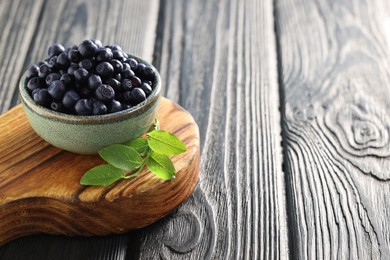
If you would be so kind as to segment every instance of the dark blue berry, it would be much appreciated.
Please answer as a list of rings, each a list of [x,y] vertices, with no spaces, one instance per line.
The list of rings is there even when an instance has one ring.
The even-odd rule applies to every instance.
[[[42,78],[46,78],[51,72],[51,68],[47,65],[49,64],[43,64],[39,67],[38,76]]]
[[[108,106],[108,112],[110,113],[114,113],[122,110],[122,103],[117,100],[112,100],[112,101],[108,103],[107,108]]]
[[[95,93],[95,97],[99,100],[103,101],[107,101],[112,100],[115,96],[115,92],[113,88],[111,86],[107,85],[101,85],[96,89]]]
[[[133,86],[132,81],[129,79],[123,79],[122,82],[122,88],[125,92],[126,91],[132,90]]]
[[[142,82],[139,77],[135,76],[131,77],[130,79],[132,83],[132,85],[136,87],[141,86]]]
[[[107,78],[113,75],[114,69],[112,65],[108,62],[101,62],[103,63],[99,63],[96,67],[96,73],[102,77],[105,78]]]
[[[77,50],[79,49],[71,49],[68,53],[68,57],[69,61],[76,63],[78,63],[81,59],[81,55],[79,51]]]
[[[77,101],[74,108],[77,114],[82,115],[91,115],[92,113],[92,105],[90,101],[91,100],[85,99],[81,99]]]
[[[107,61],[111,61],[113,57],[113,53],[112,53],[111,49],[107,48],[101,48],[100,50],[99,48],[95,55],[95,59],[99,62]]]
[[[27,84],[27,88],[31,91],[32,91],[36,89],[44,87],[44,84],[42,78],[38,77],[34,77],[30,79]]]
[[[45,106],[49,103],[50,99],[50,97],[47,89],[39,89],[39,91],[36,91],[33,96],[33,100],[39,105]]]
[[[96,39],[91,39],[91,40],[98,48],[102,48],[103,46],[102,42],[100,40]]]
[[[78,64],[74,63],[72,63],[67,70],[67,73],[70,75],[74,75],[74,72],[80,68]]]
[[[86,58],[90,58],[94,56],[98,49],[98,48],[95,44],[95,43],[90,40],[85,40],[79,45],[78,50],[80,53],[82,57]]]
[[[50,96],[57,100],[58,100],[62,99],[67,90],[67,89],[63,82],[59,80],[55,80],[50,84],[48,88],[48,93],[49,91]]]
[[[138,63],[136,70],[135,69],[136,74],[137,74],[143,77],[144,75],[144,69],[146,68],[145,64],[141,63]]]
[[[51,66],[52,70],[55,70],[59,68],[59,66],[57,62],[57,56],[52,56],[49,61],[48,64],[50,68]]]
[[[155,77],[155,72],[153,68],[149,66],[147,66],[143,69],[143,73],[146,78],[150,80],[153,80]]]
[[[144,91],[140,88],[137,87],[131,90],[131,95],[130,102],[132,105],[136,105],[140,103],[146,99],[146,96]]]
[[[94,103],[93,101],[93,109],[92,114],[95,115],[106,114],[108,111],[107,107],[103,102],[99,101],[95,101]]]
[[[53,81],[58,80],[60,80],[61,76],[59,73],[50,73],[46,78],[45,80],[47,85],[50,85]]]
[[[65,73],[62,75],[61,76],[60,80],[67,86],[71,85],[74,79],[74,77],[75,76]]]
[[[81,68],[77,69],[74,73],[74,77],[75,77],[77,81],[82,82],[83,82],[87,81],[89,76],[89,72],[85,69],[84,68]]]
[[[65,68],[69,66],[70,62],[68,56],[68,54],[64,52],[62,53],[57,56],[57,63],[61,68]]]
[[[121,62],[115,59],[114,59],[112,60],[111,60],[110,64],[112,65],[114,70],[114,74],[121,73],[123,69],[123,66]]]
[[[65,47],[63,45],[59,44],[54,44],[49,47],[48,52],[49,57],[56,56],[65,51]]]
[[[89,59],[84,59],[80,61],[79,64],[80,69],[81,67],[87,70],[91,70],[93,66],[93,64],[91,60]]]
[[[123,70],[129,69],[127,70],[131,70],[131,68],[129,64],[125,62],[123,64],[122,62]]]
[[[113,55],[113,59],[115,59],[121,61],[125,60],[124,56],[122,51],[118,50],[114,50],[112,51]]]
[[[122,77],[120,73],[116,73],[118,74],[115,74],[111,77],[119,81],[119,83],[122,79]]]
[[[70,90],[66,92],[62,100],[62,104],[69,109],[73,110],[76,103],[80,98],[80,96],[74,90]]]
[[[140,88],[143,90],[147,97],[152,91],[152,90],[151,86],[147,83],[143,82],[145,83],[142,83]]]
[[[111,86],[115,91],[120,91],[121,87],[121,82],[120,82],[117,80],[113,78],[110,78],[106,79],[104,83],[107,85]]]
[[[124,69],[121,73],[122,78],[126,78],[129,79],[134,76],[135,76],[135,74],[133,70],[129,69]]]
[[[130,58],[126,60],[126,63],[128,63],[133,71],[134,70],[137,68],[138,64],[138,63],[135,59],[131,58]]]
[[[94,75],[89,76],[88,81],[88,87],[92,90],[96,90],[96,88],[100,86],[101,84],[102,86],[102,81],[100,77],[101,76],[96,75],[92,74]]]
[[[39,66],[35,65],[37,64],[32,64],[26,72],[26,79],[28,80],[34,77],[38,76]]]
[[[111,45],[105,46],[109,48],[113,51],[118,50],[118,51],[122,51],[122,49],[119,45],[113,44]]]
[[[51,102],[50,106],[52,110],[59,112],[64,112],[65,110],[65,108],[61,102],[57,102],[53,101],[54,102]]]

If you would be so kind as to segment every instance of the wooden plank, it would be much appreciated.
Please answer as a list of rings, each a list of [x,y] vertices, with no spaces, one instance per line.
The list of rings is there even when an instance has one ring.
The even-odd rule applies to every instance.
[[[1,30],[0,40],[0,114],[8,110],[15,102],[13,100],[23,67],[23,62],[26,55],[33,36],[34,30],[37,25],[39,16],[42,9],[43,0],[34,1],[12,0],[0,1],[0,32]]]
[[[17,64],[10,68],[1,63],[0,70],[0,103],[0,114],[19,102],[16,90],[21,73],[32,63],[45,57],[47,47],[54,42],[59,42],[66,45],[78,43],[85,38],[99,38],[105,43],[117,43],[130,52],[147,60],[152,58],[159,4],[158,0],[139,1],[135,0],[117,1],[73,0],[45,1],[43,6],[43,1],[18,1],[8,0],[0,2],[0,28],[4,28],[0,43],[0,54],[4,54],[19,53],[9,64]],[[40,235],[19,239],[0,248],[0,259],[54,259],[124,259],[128,245],[133,239],[128,236],[115,236],[94,239],[86,238],[69,238]]]
[[[144,230],[141,235],[139,259],[286,259],[288,255],[284,185],[284,177],[282,171],[281,133],[279,109],[279,91],[277,81],[276,50],[274,31],[272,1],[241,1],[237,0],[195,1],[178,1],[163,1],[164,8],[161,12],[159,23],[161,27],[157,37],[155,61],[161,72],[167,97],[177,101],[192,113],[200,127],[201,141],[203,147],[201,161],[201,181],[194,195],[171,216]]]
[[[276,16],[284,97],[284,115],[288,201],[294,246],[292,250],[293,259],[387,259],[390,254],[390,242],[388,238],[390,230],[390,213],[388,206],[390,193],[389,184],[390,149],[389,140],[390,68],[389,64],[390,52],[389,18],[390,7],[388,1],[326,1],[278,0],[276,6]]]

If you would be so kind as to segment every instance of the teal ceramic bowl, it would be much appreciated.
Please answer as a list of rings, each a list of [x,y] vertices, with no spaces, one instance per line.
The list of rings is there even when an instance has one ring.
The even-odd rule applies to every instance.
[[[135,56],[129,55],[138,61],[151,66],[156,72],[156,79],[153,83],[153,90],[146,100],[138,105],[115,113],[101,115],[87,116],[72,115],[57,112],[36,104],[31,97],[26,87],[25,76],[20,80],[19,89],[22,103],[27,117],[34,131],[46,141],[51,144],[61,149],[80,154],[97,154],[99,150],[111,144],[125,143],[145,133],[155,119],[155,114],[160,98],[161,80],[158,72],[151,64]]]

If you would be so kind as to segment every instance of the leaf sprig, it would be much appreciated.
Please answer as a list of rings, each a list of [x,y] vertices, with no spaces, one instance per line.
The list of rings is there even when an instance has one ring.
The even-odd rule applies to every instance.
[[[146,135],[146,139],[142,138],[137,138],[125,144],[114,144],[106,147],[99,151],[100,157],[108,163],[106,164],[97,166],[87,171],[80,180],[80,184],[84,185],[107,186],[121,179],[127,179],[136,177],[141,173],[145,166],[158,177],[165,180],[170,180],[176,177],[176,170],[169,156],[181,154],[187,150],[184,144],[174,134],[160,129],[158,120],[156,118],[156,122],[151,125]]]

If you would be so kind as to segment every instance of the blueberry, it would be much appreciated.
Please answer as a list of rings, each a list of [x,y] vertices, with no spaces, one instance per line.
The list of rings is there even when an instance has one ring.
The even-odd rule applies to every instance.
[[[28,69],[26,72],[26,79],[28,80],[34,77],[38,76],[39,66],[35,65],[37,64],[32,64]]]
[[[62,100],[62,104],[69,109],[73,109],[76,103],[80,98],[80,96],[74,90],[70,90],[66,92]]]
[[[103,46],[103,45],[101,41],[96,39],[91,39],[91,40],[98,48],[102,48]]]
[[[111,77],[119,81],[123,80],[122,79],[122,77],[120,73],[116,73],[118,74],[115,74]]]
[[[123,79],[122,82],[122,88],[125,92],[126,91],[132,90],[133,86],[133,85],[130,79]]]
[[[49,47],[48,52],[49,57],[56,56],[65,51],[65,47],[63,45],[59,44],[54,44]]]
[[[30,79],[27,84],[27,88],[31,91],[32,91],[36,89],[44,87],[44,84],[42,78],[38,77],[34,77]]]
[[[50,85],[53,81],[58,80],[60,80],[61,76],[59,73],[50,73],[46,78],[45,80],[47,85]]]
[[[108,111],[107,107],[103,102],[99,101],[95,101],[94,103],[93,101],[93,107],[92,114],[95,115],[106,114]]]
[[[78,64],[74,63],[72,63],[67,70],[67,73],[71,75],[74,75],[74,72],[80,68]]]
[[[115,91],[119,91],[121,88],[121,82],[120,82],[117,80],[113,78],[109,78],[103,82],[107,85],[111,86]]]
[[[152,91],[152,90],[151,86],[147,83],[143,82],[145,83],[142,83],[140,88],[143,90],[147,97]]]
[[[41,89],[42,88],[37,88],[33,90],[31,94],[32,97],[35,97],[33,96],[41,90]]]
[[[129,79],[134,76],[135,76],[135,74],[133,70],[129,69],[124,69],[121,74],[122,77],[125,78]]]
[[[81,56],[86,58],[90,58],[94,56],[98,49],[98,48],[95,44],[95,43],[90,40],[85,40],[79,45],[78,50],[80,52]]]
[[[92,106],[91,102],[87,99],[81,99],[77,101],[74,108],[77,114],[82,115],[90,115],[92,112]]]
[[[52,56],[49,61],[48,63],[49,67],[50,67],[54,70],[59,68],[59,64],[57,62],[57,56]]]
[[[38,76],[42,78],[46,78],[48,74],[52,73],[51,72],[51,68],[47,65],[49,64],[43,64],[39,67]]]
[[[136,74],[141,75],[139,76],[144,76],[144,69],[146,68],[145,64],[141,63],[138,63],[136,70],[135,69]]]
[[[79,62],[79,67],[82,68],[86,69],[87,70],[91,70],[93,66],[93,64],[91,60],[89,59],[84,59]]]
[[[101,48],[100,50],[99,48],[95,55],[95,59],[99,62],[107,61],[111,61],[113,57],[113,53],[112,53],[111,49],[107,48]]]
[[[132,83],[132,85],[136,87],[141,86],[142,83],[139,77],[135,76],[131,77],[130,79]]]
[[[147,66],[143,69],[143,73],[146,78],[150,80],[153,80],[155,77],[155,72],[153,68],[149,66]]]
[[[95,93],[95,97],[99,100],[103,101],[107,101],[112,100],[115,96],[115,92],[113,88],[111,86],[107,85],[101,85],[96,89]]]
[[[115,59],[114,59],[109,63],[113,66],[114,72],[115,74],[120,73],[122,72],[123,68],[123,66],[121,62]]]
[[[117,51],[122,51],[122,49],[119,45],[113,44],[106,47],[110,48],[112,51],[119,50]]]
[[[144,91],[140,88],[137,87],[132,90],[131,91],[131,95],[130,102],[132,105],[136,105],[140,103],[146,99],[146,96]]]
[[[71,85],[74,79],[74,77],[75,76],[65,73],[62,75],[61,76],[60,80],[67,86]]]
[[[114,69],[112,65],[108,62],[100,62],[96,67],[96,73],[102,77],[107,78],[113,75]]]
[[[69,66],[70,62],[68,56],[68,54],[64,52],[60,54],[57,57],[57,63],[60,67],[64,68]]]
[[[36,92],[33,97],[33,100],[39,105],[45,106],[49,103],[50,99],[49,94],[47,89],[39,89],[39,91],[36,91]]]
[[[89,76],[88,81],[88,87],[92,90],[96,90],[97,87],[101,85],[102,85],[102,81],[100,77],[101,76],[96,75],[92,74],[94,75]]]
[[[137,68],[138,64],[138,63],[135,59],[131,58],[130,58],[126,60],[126,63],[128,63],[133,71],[134,70]]]
[[[67,90],[67,89],[63,82],[59,80],[54,80],[47,89],[50,95],[51,96],[55,99],[58,100],[62,99]]]
[[[71,49],[68,53],[68,57],[69,61],[77,63],[81,60],[81,55],[79,51],[77,50],[79,49]]]
[[[121,61],[125,60],[123,53],[121,50],[114,50],[112,51],[113,55],[113,59],[115,59]]]
[[[132,99],[132,96],[131,91],[126,91],[120,94],[122,95],[120,96],[121,100],[125,102],[126,103],[130,103]]]
[[[108,106],[108,112],[111,113],[117,112],[122,110],[122,103],[117,100],[112,100],[112,101],[108,103],[107,108]]]
[[[82,68],[77,69],[74,73],[74,77],[75,77],[77,81],[81,82],[85,82],[87,79],[88,81],[89,73],[86,69]]]
[[[123,70],[128,70],[126,69],[131,70],[131,68],[129,64],[125,62],[123,64],[122,62]]]
[[[52,110],[59,112],[64,112],[65,110],[65,108],[61,102],[57,102],[53,101],[54,102],[51,102],[50,106]]]

